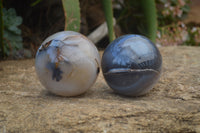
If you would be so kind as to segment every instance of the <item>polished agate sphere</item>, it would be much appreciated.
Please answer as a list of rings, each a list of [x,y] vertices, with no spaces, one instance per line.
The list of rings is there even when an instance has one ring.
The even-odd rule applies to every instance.
[[[54,94],[64,96],[76,96],[81,94],[87,91],[94,83],[99,73],[100,57],[97,49],[93,43],[83,35],[79,33],[71,31],[63,31],[57,33],[50,36],[46,39],[44,41],[39,48],[36,55],[35,64],[36,72],[40,81],[44,87]]]
[[[138,96],[146,94],[155,85],[159,78],[161,73],[162,63],[162,58],[160,53],[156,46],[147,38],[143,36],[139,35],[129,34],[131,35],[125,35],[120,37],[115,40],[110,44],[108,46],[105,50],[103,55],[101,64],[104,77],[108,85],[116,92],[123,95],[132,96]]]

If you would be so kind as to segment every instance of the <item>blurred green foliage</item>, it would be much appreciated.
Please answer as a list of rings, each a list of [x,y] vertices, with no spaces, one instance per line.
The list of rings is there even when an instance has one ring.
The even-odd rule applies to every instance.
[[[22,49],[23,47],[22,39],[21,34],[21,30],[17,27],[22,24],[22,19],[21,17],[16,15],[16,13],[15,9],[11,8],[7,10],[4,7],[3,9],[3,19],[4,27],[3,42],[5,45],[4,49],[5,53],[7,56],[15,54],[16,50]]]
[[[185,25],[183,21],[187,16],[187,15],[190,10],[189,3],[190,5],[191,0],[156,0],[158,13],[157,11],[158,16],[159,28],[158,32],[161,33],[161,34],[163,38],[167,35],[168,41],[166,41],[170,46],[169,39],[173,40],[175,41],[171,41],[177,45],[183,45],[196,46],[200,46],[200,38],[199,40],[200,34],[200,28],[197,26],[189,24]]]
[[[200,37],[199,39],[200,35],[200,27],[196,27],[190,28],[190,26],[187,30],[188,34],[186,41],[183,43],[184,45],[195,46],[200,46]]]
[[[157,31],[157,40],[160,44],[169,45],[181,45],[183,44],[188,45],[199,46],[200,39],[198,39],[200,35],[200,31],[198,27],[185,25],[183,21],[187,16],[187,15],[190,10],[189,3],[190,5],[191,0],[155,0],[156,8],[157,12],[156,16],[157,18],[157,22],[158,30],[156,30],[155,23],[157,23],[150,20],[153,20],[155,14],[151,13],[151,10],[145,11],[147,9],[151,9],[152,5],[151,6],[148,2],[154,1],[152,0],[143,0],[139,1],[135,0],[114,0],[114,16],[117,18],[117,22],[120,26],[122,30],[125,34],[129,33],[133,33],[145,35],[149,37],[149,35],[154,34],[154,36]],[[149,33],[149,29],[150,27],[151,34]],[[198,30],[193,30],[196,29]]]
[[[117,22],[120,26],[122,30],[122,32],[127,33],[131,33],[140,34],[144,35],[148,37],[153,41],[155,42],[157,26],[157,16],[156,12],[155,1],[153,0],[139,0],[141,1],[135,0],[115,0],[114,3],[114,4],[118,7],[114,8],[114,15],[117,19]]]
[[[193,45],[197,45],[198,39],[199,34],[200,36],[200,29],[194,30],[195,28],[192,26],[187,28],[187,26],[181,26],[180,22],[186,17],[189,11],[189,4],[191,0],[135,0],[102,0],[103,9],[105,14],[105,18],[107,23],[109,35],[109,40],[112,41],[115,37],[115,33],[113,25],[113,16],[117,19],[117,23],[122,31],[120,34],[125,34],[132,33],[145,35],[155,42],[156,36],[157,33],[157,39],[167,38],[167,34],[171,37],[173,41],[180,42],[180,44]],[[3,43],[1,42],[0,52],[5,54],[2,56],[10,56],[14,55],[16,51],[23,48],[21,33],[19,26],[22,22],[22,18],[16,15],[15,9],[11,8],[7,10],[2,8],[2,0],[0,0],[1,10],[0,11],[1,15],[0,18],[3,20],[0,20],[0,36]],[[80,25],[82,18],[80,12],[81,12],[80,1],[78,0],[61,0],[64,11],[65,23],[65,30],[71,30],[79,32],[80,30]],[[36,7],[40,4],[45,4],[44,0],[32,0],[28,2],[31,11],[35,7]],[[179,36],[179,41],[177,39],[173,36]],[[4,4],[10,2],[8,1],[4,1]],[[161,35],[158,38],[158,32]],[[169,44],[167,40],[165,44]],[[86,4],[88,2],[85,0]]]
[[[190,9],[189,4],[192,1],[188,0],[156,0],[157,8],[158,12],[157,10],[158,18],[158,23],[160,27],[163,26],[178,22],[179,21],[185,19]]]

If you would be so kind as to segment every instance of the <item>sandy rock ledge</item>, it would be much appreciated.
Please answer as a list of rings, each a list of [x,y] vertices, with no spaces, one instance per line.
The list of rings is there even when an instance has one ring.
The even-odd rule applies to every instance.
[[[43,133],[88,132],[96,132],[111,133],[122,132],[126,133],[141,132],[200,132],[200,47],[161,47],[160,50],[163,57],[163,71],[161,79],[152,90],[146,95],[142,97],[137,97],[133,98],[120,96],[114,93],[106,84],[101,72],[94,86],[86,93],[80,96],[71,98],[63,97],[59,97],[48,93],[40,83],[36,75],[34,65],[34,60],[2,61],[0,63],[0,133],[33,133],[37,132]]]

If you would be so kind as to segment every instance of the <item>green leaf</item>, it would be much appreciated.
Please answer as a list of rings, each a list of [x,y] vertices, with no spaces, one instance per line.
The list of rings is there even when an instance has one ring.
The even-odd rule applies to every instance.
[[[6,38],[9,42],[10,44],[8,45],[10,45],[14,48],[22,48],[23,44],[22,46],[22,37],[18,35],[14,34],[8,30],[4,30],[4,38]],[[20,46],[15,46],[18,45]]]
[[[22,18],[17,16],[13,19],[16,21],[12,23],[16,26],[18,26],[22,24]]]
[[[17,27],[13,25],[13,26],[8,27],[7,29],[14,33],[18,35],[21,35],[21,30]]]
[[[43,0],[36,0],[32,3],[31,4],[32,7],[36,5],[42,1]]]
[[[80,13],[79,0],[62,0],[63,7],[64,11],[65,19],[65,30],[69,30],[79,32],[80,30]]]
[[[145,18],[144,17],[145,21],[145,25],[147,29],[147,35],[145,36],[149,37],[151,41],[155,42],[156,40],[157,24],[157,16],[156,9],[155,0],[140,0],[140,1],[143,11]]]
[[[109,37],[109,41],[112,42],[115,38],[115,34],[113,24],[113,13],[112,4],[112,0],[102,0],[103,7],[106,20],[107,24]]]
[[[14,26],[19,26],[22,22],[22,18],[18,16],[16,16],[16,14],[15,10],[11,8],[11,9],[6,10],[5,8],[3,11],[3,15],[4,13],[3,18],[4,22],[5,26],[4,24],[5,27]]]

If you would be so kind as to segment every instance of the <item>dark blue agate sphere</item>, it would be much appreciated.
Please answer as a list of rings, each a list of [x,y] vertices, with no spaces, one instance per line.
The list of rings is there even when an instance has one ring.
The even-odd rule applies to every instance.
[[[125,35],[120,37],[116,39],[110,44],[108,46],[104,52],[101,64],[104,77],[108,85],[116,92],[123,95],[132,96],[138,96],[146,94],[149,90],[153,88],[153,87],[160,77],[162,65],[162,58],[160,53],[156,46],[147,38],[143,36],[139,35],[129,34],[131,35]]]

